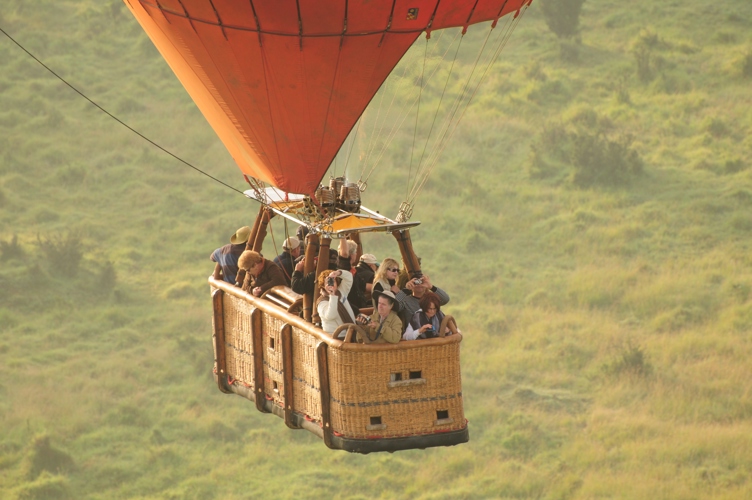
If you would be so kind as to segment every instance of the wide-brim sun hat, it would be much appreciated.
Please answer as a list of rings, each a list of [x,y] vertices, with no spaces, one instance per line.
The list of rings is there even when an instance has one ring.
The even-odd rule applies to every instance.
[[[384,291],[377,291],[373,292],[373,296],[378,304],[378,297],[381,296],[387,297],[391,299],[393,304],[392,311],[399,312],[400,308],[401,308],[400,304],[396,299],[395,295],[389,289]]]
[[[251,228],[247,226],[243,226],[234,233],[230,239],[231,244],[237,244],[246,243],[248,240],[251,232]]]

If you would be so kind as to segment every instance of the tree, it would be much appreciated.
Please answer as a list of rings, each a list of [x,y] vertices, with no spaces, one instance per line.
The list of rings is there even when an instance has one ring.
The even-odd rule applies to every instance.
[[[560,38],[570,38],[578,33],[579,29],[579,18],[582,6],[585,0],[540,0],[541,9],[545,20],[550,30]]]

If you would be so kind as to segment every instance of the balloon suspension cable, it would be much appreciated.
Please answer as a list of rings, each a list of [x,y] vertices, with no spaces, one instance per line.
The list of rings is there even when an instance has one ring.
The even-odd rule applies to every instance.
[[[346,159],[343,175],[346,177],[349,164],[350,157],[354,146],[357,139],[359,129],[361,124],[363,120],[363,115],[362,113],[358,120],[356,128],[352,138],[350,146]],[[336,175],[336,168],[335,173]]]
[[[431,173],[437,164],[439,157],[456,131],[470,104],[487,75],[490,69],[498,59],[498,56],[505,47],[520,20],[528,8],[526,5],[520,15],[508,20],[499,37],[499,44],[489,59],[488,64],[479,78],[470,96],[465,103],[458,119],[452,125],[452,121],[462,103],[459,99],[456,101],[457,106],[449,119],[445,123],[446,128],[442,127],[444,131],[440,138],[436,143],[432,152],[426,162],[426,167],[423,174],[423,180],[412,190],[409,200],[413,202],[426,183]],[[482,53],[485,48],[485,42],[480,52]],[[476,61],[476,67],[481,54],[479,53],[478,59]],[[472,74],[466,83],[469,84]],[[465,94],[465,89],[463,89],[463,99]]]
[[[419,92],[417,109],[416,113],[411,152],[410,161],[406,185],[406,198],[409,194],[410,179],[412,171],[413,158],[417,134],[422,96],[424,85],[425,66],[428,52],[428,37],[427,35],[424,47],[424,55],[419,85],[420,90]],[[426,82],[427,87],[428,82]]]
[[[0,32],[4,35],[16,45],[31,58],[46,70],[79,95],[102,112],[133,133],[163,152],[199,173],[233,191],[245,196],[243,192],[211,175],[195,166],[173,153],[135,129],[94,101],[77,88],[70,83],[49,67],[1,28]]]
[[[370,177],[380,163],[389,146],[395,137],[417,102],[418,96],[416,95],[409,106],[402,108],[401,114],[402,118],[398,118],[394,121],[387,138],[381,148],[376,159],[371,165],[366,176],[365,181],[367,182]],[[461,34],[461,30],[457,29],[454,37],[445,51],[441,56],[442,61],[457,39]],[[430,81],[439,69],[441,63],[437,63],[435,67],[429,76],[425,81]],[[438,37],[436,44],[440,41],[442,37]],[[435,45],[433,50],[436,50],[437,45]],[[387,118],[386,116],[383,121],[386,122]],[[367,163],[363,168],[367,168]]]

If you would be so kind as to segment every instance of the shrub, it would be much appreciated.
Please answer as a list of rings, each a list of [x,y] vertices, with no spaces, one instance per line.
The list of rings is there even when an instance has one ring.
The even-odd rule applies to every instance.
[[[637,76],[642,83],[648,83],[654,79],[657,73],[661,68],[663,61],[661,58],[654,55],[654,50],[665,48],[666,44],[658,35],[651,31],[645,30],[638,35],[637,39],[633,41],[631,51],[635,59],[637,67]]]
[[[742,76],[745,78],[752,78],[752,52],[748,52],[742,59],[741,68]]]
[[[643,348],[629,342],[621,350],[617,357],[612,361],[603,366],[604,371],[613,375],[626,375],[647,376],[652,374],[653,368]]]
[[[546,23],[550,30],[560,38],[570,38],[578,33],[579,29],[579,18],[584,0],[541,0],[541,9]]]
[[[45,435],[35,437],[25,458],[23,466],[24,475],[27,479],[32,480],[38,477],[45,471],[56,474],[69,472],[75,470],[75,465],[71,456],[66,453],[55,448],[51,445],[49,436]]]
[[[39,247],[47,261],[53,273],[58,273],[66,277],[72,277],[76,275],[78,271],[80,263],[83,257],[83,246],[81,241],[81,237],[76,233],[70,232],[63,236],[53,236],[46,238],[37,237]]]
[[[0,261],[6,261],[12,259],[22,259],[25,254],[22,247],[18,243],[18,239],[16,234],[8,242],[0,241]]]
[[[615,140],[608,139],[599,133],[580,132],[573,135],[571,161],[574,168],[572,179],[573,183],[582,187],[597,185],[607,185],[618,186],[629,182],[633,177],[643,172],[643,162],[637,152],[631,148],[632,139],[628,136]]]

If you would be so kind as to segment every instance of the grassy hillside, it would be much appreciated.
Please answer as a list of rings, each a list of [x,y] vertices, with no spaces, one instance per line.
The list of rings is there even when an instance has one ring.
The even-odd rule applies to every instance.
[[[459,318],[463,332],[463,387],[472,441],[459,447],[362,456],[330,451],[309,432],[287,430],[279,418],[258,414],[249,401],[219,393],[211,378],[209,253],[254,216],[258,206],[176,162],[106,117],[43,69],[3,36],[0,41],[0,498],[252,498],[266,493],[282,498],[744,498],[752,496],[751,263],[752,214],[752,4],[745,0],[667,2],[590,0],[583,5],[579,39],[560,41],[548,30],[537,1],[527,12],[420,196],[413,217],[424,222],[412,235],[426,272],[453,297],[447,309]],[[0,26],[77,88],[158,143],[238,189],[245,187],[233,162],[130,14],[119,1],[7,0],[0,5]],[[366,204],[393,215],[402,196],[412,131],[397,136],[366,194]],[[380,258],[398,253],[390,237],[368,237],[364,243]],[[467,35],[477,44],[486,32],[481,28]],[[277,224],[273,234],[278,246],[285,229]],[[425,98],[436,100],[436,87]]]

